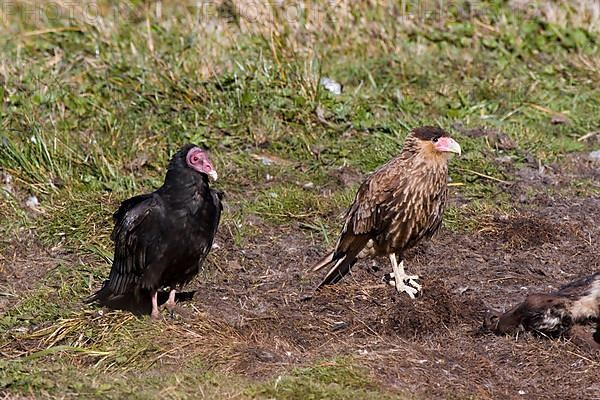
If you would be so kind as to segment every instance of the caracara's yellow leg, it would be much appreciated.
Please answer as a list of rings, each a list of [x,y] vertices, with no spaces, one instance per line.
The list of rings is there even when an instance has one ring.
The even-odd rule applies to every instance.
[[[391,280],[388,282],[396,288],[399,293],[406,292],[410,298],[414,299],[416,294],[421,290],[421,286],[415,281],[420,278],[416,275],[407,275],[404,270],[403,259],[398,266],[396,256],[393,252],[389,257],[392,264],[393,271],[390,275]],[[404,283],[408,280],[407,284]]]

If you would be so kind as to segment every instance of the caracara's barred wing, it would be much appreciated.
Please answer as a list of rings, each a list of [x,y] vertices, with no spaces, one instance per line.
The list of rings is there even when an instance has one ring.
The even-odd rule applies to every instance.
[[[354,202],[350,208],[346,218],[346,222],[345,226],[351,228],[353,233],[357,235],[362,234],[376,235],[385,229],[386,214],[389,210],[389,202],[393,200],[394,194],[398,189],[404,169],[403,163],[396,159],[380,168],[367,178],[358,191]]]
[[[160,252],[161,244],[159,239],[161,235],[160,231],[161,221],[164,216],[164,208],[160,198],[157,194],[153,193],[133,197],[123,202],[113,216],[115,224],[111,237],[115,244],[114,259],[108,280],[104,282],[103,288],[86,300],[90,302],[105,299],[110,296],[132,292],[141,277],[156,258],[156,253]]]
[[[345,223],[337,243],[335,250],[313,268],[315,271],[325,267],[332,267],[318,287],[336,283],[344,277],[356,261],[357,256],[369,241],[379,235],[385,227],[385,205],[390,199],[393,194],[392,188],[397,173],[401,167],[395,163],[388,163],[375,172],[365,180],[359,189],[353,203],[347,213]]]

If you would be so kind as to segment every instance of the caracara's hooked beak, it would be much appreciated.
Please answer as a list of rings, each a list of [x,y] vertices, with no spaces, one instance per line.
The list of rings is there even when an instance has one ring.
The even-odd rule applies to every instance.
[[[217,181],[218,177],[217,172],[214,170],[210,170],[212,171],[208,172],[208,177],[209,175],[210,180],[215,181]]]
[[[436,150],[442,152],[451,152],[456,153],[461,156],[461,148],[459,144],[453,139],[448,137],[441,137],[437,142],[435,145]]]

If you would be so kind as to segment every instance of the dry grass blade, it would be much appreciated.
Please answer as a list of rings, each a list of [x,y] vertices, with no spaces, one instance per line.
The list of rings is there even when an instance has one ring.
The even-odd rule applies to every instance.
[[[513,182],[504,180],[488,175],[470,169],[464,168],[457,168],[458,170],[476,175],[477,176],[490,180],[502,183],[507,185],[511,185],[515,183]]]
[[[67,31],[76,32],[84,32],[85,30],[84,28],[71,26],[69,27],[65,27],[45,29],[37,30],[33,31],[25,32],[20,35],[23,37],[29,37],[48,34],[52,33],[69,32]]]

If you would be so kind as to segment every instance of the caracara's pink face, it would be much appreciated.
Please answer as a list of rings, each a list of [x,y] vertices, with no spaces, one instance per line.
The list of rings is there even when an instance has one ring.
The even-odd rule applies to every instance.
[[[186,162],[189,167],[200,173],[205,174],[211,179],[216,182],[217,178],[217,173],[208,157],[207,153],[198,147],[194,147],[189,150],[186,156]]]
[[[434,149],[439,152],[450,152],[457,153],[459,156],[461,153],[461,148],[459,144],[453,139],[449,137],[445,136],[440,136],[442,137],[432,139]]]

